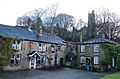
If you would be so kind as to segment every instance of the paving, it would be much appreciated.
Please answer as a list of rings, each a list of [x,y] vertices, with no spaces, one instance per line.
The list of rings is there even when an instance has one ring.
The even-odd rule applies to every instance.
[[[102,73],[92,72],[88,72],[81,70],[75,69],[65,68],[61,68],[63,69],[51,70],[24,70],[14,71],[10,71],[0,72],[0,79],[98,79],[106,75],[106,73]]]

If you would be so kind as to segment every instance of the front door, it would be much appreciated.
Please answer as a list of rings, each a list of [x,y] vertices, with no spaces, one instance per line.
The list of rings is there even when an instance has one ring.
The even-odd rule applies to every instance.
[[[35,69],[36,67],[36,56],[34,56],[30,58],[29,69]]]
[[[63,66],[63,58],[60,58],[60,65]]]

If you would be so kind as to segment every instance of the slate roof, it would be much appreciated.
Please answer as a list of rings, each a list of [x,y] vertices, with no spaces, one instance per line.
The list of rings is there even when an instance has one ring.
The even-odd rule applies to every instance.
[[[93,44],[106,43],[110,43],[115,44],[115,42],[108,39],[102,38],[96,38],[92,39],[89,39],[91,40],[81,42],[80,44]]]
[[[61,44],[65,41],[62,39],[58,36],[54,34],[47,33],[43,33],[43,34],[40,38],[41,41],[45,42],[49,42],[59,44]]]
[[[43,33],[43,35],[41,36],[37,33],[33,31],[29,31],[29,30],[24,28],[18,27],[7,25],[0,24],[0,36],[10,36],[20,39],[28,40],[42,42],[50,43],[59,44],[63,44],[64,40],[62,39],[58,36],[54,34],[47,33]]]

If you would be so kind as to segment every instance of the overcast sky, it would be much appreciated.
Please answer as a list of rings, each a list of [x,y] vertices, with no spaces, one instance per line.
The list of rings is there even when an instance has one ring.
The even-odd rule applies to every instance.
[[[66,13],[72,15],[78,19],[81,18],[85,21],[87,21],[88,13],[89,12],[93,11],[91,10],[96,10],[105,8],[110,9],[110,11],[120,14],[120,4],[119,0],[0,0],[0,24],[15,25],[16,25],[16,21],[17,17],[19,17],[25,14],[26,12],[31,11],[38,8],[45,8],[53,4],[57,3],[59,4],[58,7],[58,12],[56,13]]]

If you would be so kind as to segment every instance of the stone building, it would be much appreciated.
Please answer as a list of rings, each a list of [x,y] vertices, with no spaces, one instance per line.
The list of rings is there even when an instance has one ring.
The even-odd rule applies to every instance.
[[[103,59],[103,54],[104,56],[103,51],[103,50],[101,46],[104,42],[104,44],[107,43],[114,44],[116,43],[112,41],[107,39],[101,38],[96,38],[86,41],[80,43],[80,45],[78,45],[78,51],[80,55],[80,67],[82,68],[86,68],[87,65],[89,65],[91,69],[92,66],[94,69],[100,69],[101,65],[102,66],[101,62]]]
[[[15,39],[12,45],[13,49],[14,49],[17,51],[13,54],[15,55],[12,55],[10,59],[10,63],[9,65],[4,67],[4,70],[9,70],[26,69],[33,69],[40,68],[44,66],[53,65],[64,65],[65,57],[65,53],[64,55],[65,50],[65,46],[66,47],[63,39],[62,39],[58,36],[54,34],[46,33],[37,33],[37,32],[30,29],[31,28],[27,29],[19,27],[17,27],[5,25],[0,24],[0,36],[6,37],[7,36],[14,37]]]

